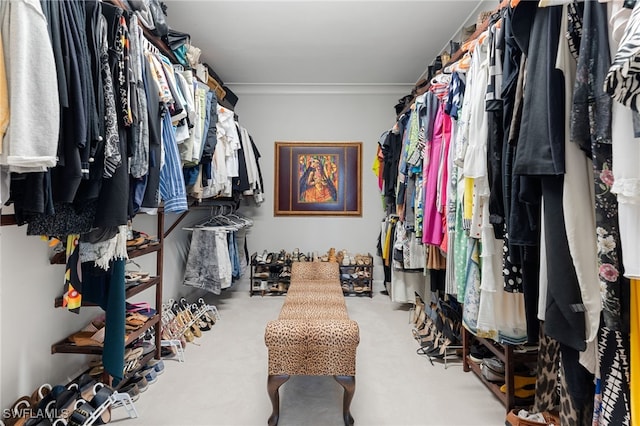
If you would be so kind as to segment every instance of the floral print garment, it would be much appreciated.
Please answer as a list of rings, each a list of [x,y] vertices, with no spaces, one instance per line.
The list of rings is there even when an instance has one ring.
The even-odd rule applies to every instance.
[[[619,387],[601,387],[601,394],[596,395],[597,404],[593,420],[593,425],[628,425],[628,418],[623,414],[629,411],[629,396],[628,377],[619,373],[625,368],[617,362],[628,358],[624,345],[613,344],[611,336],[621,329],[622,316],[620,301],[621,287],[630,285],[621,270],[621,250],[618,220],[618,207],[616,195],[610,191],[614,181],[612,171],[612,100],[603,90],[605,77],[610,64],[607,15],[606,4],[588,0],[584,5],[581,24],[573,26],[573,39],[580,39],[571,121],[572,140],[588,153],[593,162],[598,263],[601,291],[603,327],[599,331],[599,345],[609,346],[606,352],[600,346],[600,377],[609,381],[609,385],[619,381]],[[597,408],[599,404],[608,411],[606,415],[599,413]],[[578,22],[579,14],[572,14],[570,19]]]
[[[609,65],[609,49],[607,31],[606,5],[595,2],[585,2],[581,22],[579,13],[570,13],[570,38],[580,41],[571,119],[571,137],[591,158],[593,162],[595,195],[595,206],[598,246],[598,261],[605,325],[613,329],[620,329],[620,288],[622,277],[620,270],[620,250],[617,205],[616,195],[610,192],[613,181],[612,166],[611,99],[603,90],[603,84]],[[577,6],[573,4],[570,10]]]

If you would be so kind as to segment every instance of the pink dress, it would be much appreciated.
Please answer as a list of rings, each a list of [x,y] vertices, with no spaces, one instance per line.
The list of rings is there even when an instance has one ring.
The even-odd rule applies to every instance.
[[[443,224],[443,218],[446,214],[447,162],[451,135],[451,119],[444,111],[444,104],[441,104],[435,119],[433,137],[425,146],[425,160],[428,155],[428,162],[423,169],[423,184],[425,190],[423,232],[422,243],[439,246],[443,240],[445,228]]]

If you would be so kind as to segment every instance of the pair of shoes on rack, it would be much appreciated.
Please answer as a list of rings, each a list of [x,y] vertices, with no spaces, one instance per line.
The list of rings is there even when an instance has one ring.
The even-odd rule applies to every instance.
[[[126,244],[128,250],[137,249],[144,249],[151,246],[159,245],[160,242],[158,238],[149,236],[147,233],[140,231],[135,231],[134,229],[133,233],[132,238],[127,240]]]
[[[484,378],[489,381],[494,382],[504,382],[505,378],[505,368],[503,363],[498,358],[494,357],[490,357],[482,360],[481,367],[481,372]]]
[[[103,384],[95,386],[92,398],[87,400],[78,399],[74,405],[75,409],[69,415],[67,424],[71,426],[80,426],[86,424],[91,417],[95,417],[98,413],[99,415],[94,424],[100,425],[109,423],[111,419],[110,402],[111,397],[114,391],[109,387]]]
[[[481,344],[475,344],[471,346],[470,351],[468,356],[469,360],[477,364],[481,364],[484,359],[492,357],[493,355],[490,349],[485,346]]]
[[[126,388],[135,386],[139,393],[145,392],[149,388],[149,384],[145,376],[140,372],[143,370],[140,370],[125,381],[120,388],[122,392],[126,392]]]
[[[69,336],[67,340],[77,346],[94,346],[101,347],[104,345],[105,331],[104,316],[99,316],[81,330]]]
[[[137,384],[135,383],[131,383],[119,389],[119,392],[124,393],[128,393],[130,397],[132,402],[136,402],[139,398],[141,392]]]
[[[513,381],[514,379],[514,391],[513,393],[516,398],[523,399],[527,399],[532,398],[535,394],[536,380],[536,376],[527,376],[515,375]],[[506,383],[499,388],[502,393],[506,393],[507,389]]]
[[[110,421],[110,411],[106,408],[113,392],[111,388],[102,383],[97,381],[87,374],[83,374],[79,378],[65,386],[60,385],[54,386],[47,384],[42,385],[29,397],[20,397],[3,416],[4,424],[9,425],[26,425],[30,426],[43,425],[83,425],[90,416],[100,409],[100,415],[94,424],[104,424]]]
[[[159,375],[163,374],[165,369],[164,362],[161,360],[152,359],[137,373],[141,377],[145,378],[148,384],[152,384],[156,382]]]

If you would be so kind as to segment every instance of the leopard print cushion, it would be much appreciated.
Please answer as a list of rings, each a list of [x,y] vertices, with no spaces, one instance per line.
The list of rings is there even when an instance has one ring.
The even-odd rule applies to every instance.
[[[309,319],[337,319],[344,320],[349,319],[344,304],[322,305],[310,303],[306,304],[299,304],[283,306],[278,319],[298,319],[302,320]]]
[[[357,323],[351,320],[314,320],[280,319],[268,323],[265,335],[265,342],[269,350],[269,375],[355,375],[355,361],[356,349],[359,342],[359,329]]]
[[[320,280],[325,279],[332,280],[339,279],[340,275],[339,265],[335,262],[293,262],[291,268],[291,282],[299,280]]]
[[[359,341],[359,328],[355,321],[349,320],[339,278],[339,268],[337,263],[323,262],[297,262],[292,265],[291,283],[278,319],[268,323],[265,332],[265,341],[269,354],[269,375],[355,375],[355,365],[356,351]]]

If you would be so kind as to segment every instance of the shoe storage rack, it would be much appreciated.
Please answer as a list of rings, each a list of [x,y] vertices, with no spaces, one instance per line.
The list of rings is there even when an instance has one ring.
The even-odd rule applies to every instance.
[[[369,254],[365,255],[360,255],[344,260],[340,265],[341,283],[344,295],[355,296],[363,295],[373,297],[373,257]]]
[[[301,255],[297,253],[289,254],[283,250],[278,253],[252,253],[251,258],[250,295],[285,295],[289,286],[291,275],[291,266],[293,262],[302,261],[328,261],[320,257]],[[373,297],[373,257],[369,254],[337,259],[340,266],[341,282],[344,295],[365,296]]]
[[[463,371],[468,372],[472,370],[482,382],[503,404],[507,413],[514,408],[521,407],[526,407],[531,404],[519,404],[514,395],[515,390],[514,381],[516,363],[523,362],[535,362],[537,359],[537,351],[522,353],[515,353],[513,345],[495,343],[491,340],[475,336],[463,327],[462,333],[463,341]],[[500,389],[500,383],[487,380],[482,373],[480,364],[471,361],[469,357],[472,339],[489,349],[498,359],[504,363],[506,392],[503,393]]]
[[[159,207],[157,215],[157,233],[159,244],[147,245],[143,248],[135,248],[128,249],[128,258],[132,259],[149,254],[156,254],[156,273],[149,281],[126,288],[126,300],[150,288],[155,288],[155,304],[156,314],[135,330],[127,334],[125,343],[126,347],[145,334],[149,329],[154,328],[154,337],[155,349],[140,360],[139,367],[127,372],[120,384],[124,383],[152,358],[161,359],[161,351],[162,284],[163,268],[164,222],[164,210]],[[68,353],[101,355],[103,350],[102,346],[80,346],[71,342],[68,337],[51,345],[51,353]],[[65,263],[64,252],[61,256],[52,258],[51,263]],[[62,296],[55,299],[54,307],[62,307]],[[111,378],[105,374],[102,380],[106,383],[111,384]],[[81,306],[97,306],[83,301]]]
[[[286,294],[289,286],[291,273],[290,273],[293,260],[282,251],[279,253],[272,253],[260,255],[253,253],[250,262],[250,296],[257,294],[262,296],[267,295],[279,295]]]

